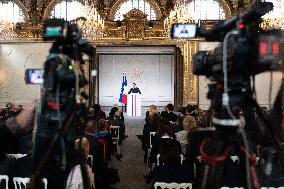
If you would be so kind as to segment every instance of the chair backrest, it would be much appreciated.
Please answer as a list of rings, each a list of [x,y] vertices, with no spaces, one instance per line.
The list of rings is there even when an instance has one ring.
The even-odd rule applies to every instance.
[[[27,156],[27,154],[6,154],[7,159],[12,160],[14,160]]]
[[[162,189],[192,189],[192,183],[173,183],[175,182],[171,183],[159,182],[155,182],[154,184],[154,188],[157,189],[161,188]]]
[[[170,121],[170,122],[172,126],[176,126],[180,123],[176,122]]]
[[[30,183],[30,178],[26,177],[25,178],[19,177],[14,177],[13,180],[15,189],[20,189],[25,189],[28,183]],[[43,178],[42,181],[44,184],[44,188],[47,189],[47,186],[48,182],[46,178]],[[24,187],[22,188],[22,184]]]
[[[160,159],[159,161],[160,157],[160,154],[157,154],[157,166],[161,165],[160,164]],[[183,163],[184,157],[181,153],[180,155],[180,160],[181,166]]]
[[[25,189],[27,184],[28,183],[30,182],[30,178],[15,177],[14,176],[13,180],[15,188],[16,189],[22,189],[22,186],[23,184]]]
[[[111,125],[110,128],[111,133],[113,141],[114,140],[119,140],[119,126],[115,126]]]
[[[150,150],[152,147],[152,145],[154,137],[156,133],[157,132],[150,132],[150,144],[149,142],[150,146]]]
[[[6,175],[0,175],[0,184],[2,180],[5,180],[6,182],[6,189],[8,189],[9,177]]]

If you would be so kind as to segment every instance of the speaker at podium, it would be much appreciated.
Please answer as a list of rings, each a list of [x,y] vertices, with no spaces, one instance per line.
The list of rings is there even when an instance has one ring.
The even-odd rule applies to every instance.
[[[133,89],[132,87],[128,93],[127,98],[127,112],[128,116],[134,117],[138,117],[141,116],[141,95],[142,97],[140,90],[136,85],[137,84],[133,83]]]

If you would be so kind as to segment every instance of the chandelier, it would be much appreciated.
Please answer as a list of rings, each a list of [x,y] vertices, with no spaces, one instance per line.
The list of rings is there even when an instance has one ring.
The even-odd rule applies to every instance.
[[[0,19],[0,40],[10,40],[16,38],[17,35],[16,34],[13,30],[14,29],[14,25],[10,22]]]
[[[279,29],[284,30],[284,5],[280,4],[282,3],[275,4],[277,3],[274,3],[275,7],[274,7],[273,11],[272,11],[264,16],[263,19],[263,23],[262,21],[261,27],[265,30],[275,29]]]
[[[101,39],[104,35],[104,21],[102,17],[99,14],[94,4],[89,5],[86,3],[84,10],[84,14],[83,14],[86,19],[78,19],[76,22],[82,31],[83,35],[83,38],[90,40],[90,41],[97,40]]]
[[[175,23],[198,23],[198,19],[194,18],[190,11],[191,10],[189,6],[190,6],[190,3],[186,0],[178,0],[175,5],[173,9],[170,13],[168,17],[164,20],[164,24],[165,36],[169,36],[170,31],[171,29],[171,25]]]

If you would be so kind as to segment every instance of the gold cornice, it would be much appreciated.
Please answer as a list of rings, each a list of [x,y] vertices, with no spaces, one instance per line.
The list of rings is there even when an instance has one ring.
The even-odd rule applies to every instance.
[[[120,7],[124,2],[129,1],[127,0],[117,0],[110,9],[109,14],[107,20],[114,20],[115,14]],[[161,18],[163,17],[159,4],[154,0],[143,0],[146,2],[150,4],[150,5],[154,10],[156,14],[157,20],[163,19]]]

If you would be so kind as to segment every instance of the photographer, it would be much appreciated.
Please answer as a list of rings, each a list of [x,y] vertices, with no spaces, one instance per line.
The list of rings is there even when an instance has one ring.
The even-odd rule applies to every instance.
[[[35,112],[36,103],[34,102],[29,105],[19,114],[15,117],[11,117],[5,121],[0,121],[0,161],[1,161],[5,158],[5,154],[9,148],[11,148],[16,142],[19,136],[32,130]]]

